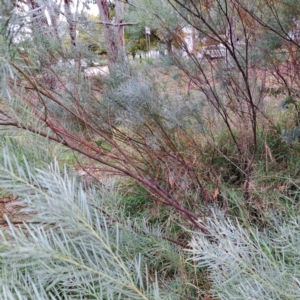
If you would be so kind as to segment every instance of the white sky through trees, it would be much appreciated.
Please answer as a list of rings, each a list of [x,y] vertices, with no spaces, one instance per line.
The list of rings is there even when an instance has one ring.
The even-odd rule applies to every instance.
[[[99,13],[98,7],[96,3],[88,3],[89,9],[84,8],[85,12],[86,12],[91,15],[98,15]],[[79,0],[71,3],[71,12],[74,13],[76,12],[76,8],[78,11],[82,11],[83,7],[82,2]],[[25,11],[28,12],[28,7],[27,5],[23,3],[22,5]],[[45,14],[46,13],[47,18],[49,18],[48,22],[49,20],[51,23],[48,13],[46,8]],[[62,5],[61,8],[62,11],[64,11],[64,5]],[[54,2],[56,2],[55,0]]]

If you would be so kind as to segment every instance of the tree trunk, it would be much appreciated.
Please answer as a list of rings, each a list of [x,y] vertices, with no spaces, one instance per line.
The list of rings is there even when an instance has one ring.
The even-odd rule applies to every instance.
[[[118,48],[119,55],[123,55],[124,53],[124,26],[120,25],[114,27],[115,39],[116,44]],[[114,23],[117,24],[121,24],[123,23],[124,3],[122,2],[116,1],[115,8],[115,16]]]
[[[74,22],[71,11],[70,6],[70,0],[64,0],[64,8],[66,13],[68,25],[69,25],[69,33],[71,41],[71,45],[75,47],[76,47],[76,25]]]
[[[38,1],[34,0],[26,0],[29,10],[33,10],[33,13],[31,15],[31,27],[33,35],[36,39],[37,44],[41,45],[41,48],[39,50],[39,59],[41,66],[44,84],[51,89],[55,89],[57,85],[57,79],[55,75],[47,69],[52,64],[56,63],[56,59],[53,51],[51,45],[51,40],[59,38],[57,24],[52,18],[52,27],[49,23],[45,13],[45,9]],[[56,18],[57,21],[57,15]]]
[[[110,14],[109,10],[108,1],[106,0],[97,0],[98,9],[99,9],[100,18],[103,23],[102,25],[103,27],[104,36],[106,43],[108,58],[109,66],[110,66],[119,61],[122,61],[122,54],[124,42],[124,30],[122,25],[117,25],[122,23],[120,16],[120,12],[122,11],[122,7],[123,3],[116,2],[115,20],[113,25],[110,18]]]
[[[50,17],[52,29],[54,35],[59,45],[59,47],[62,53],[62,42],[60,36],[59,37],[58,24],[60,15],[60,11],[61,5],[62,0],[60,0],[60,2],[57,7],[48,7],[48,9]]]
[[[52,32],[49,28],[49,24],[44,11],[40,6],[39,3],[34,0],[27,0],[26,3],[29,9],[30,10],[34,10],[34,13],[32,13],[32,30],[34,34],[34,36],[39,36],[37,37],[44,36],[49,36],[49,33],[52,38]]]

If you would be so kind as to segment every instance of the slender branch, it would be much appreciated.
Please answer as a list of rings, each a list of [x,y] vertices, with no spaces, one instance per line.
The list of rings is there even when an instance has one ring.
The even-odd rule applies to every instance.
[[[119,27],[120,26],[130,26],[137,25],[140,23],[134,22],[114,23],[110,22],[100,21],[76,21],[76,23],[80,23],[80,24],[84,23],[93,24],[100,24],[104,25],[113,26]]]

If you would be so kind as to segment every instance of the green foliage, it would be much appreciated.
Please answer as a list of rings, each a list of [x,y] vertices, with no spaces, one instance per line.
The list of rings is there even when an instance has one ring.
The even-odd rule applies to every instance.
[[[147,194],[143,188],[138,187],[131,192],[127,195],[123,197],[122,198],[121,204],[124,205],[124,212],[126,217],[130,217],[133,218],[141,216],[143,216],[148,209],[150,200],[148,199],[147,198]]]
[[[262,161],[266,159],[266,155],[267,155],[269,160],[280,164],[283,166],[285,165],[291,156],[291,149],[287,144],[282,136],[278,131],[274,129],[270,129],[267,133],[259,132],[259,136],[258,134],[260,144],[259,149],[258,160]]]
[[[143,29],[144,28],[139,28],[139,30],[135,29],[135,27],[131,28],[126,28],[125,30],[126,48],[130,53],[135,54],[139,51],[145,51],[147,50],[147,46],[146,42],[145,33]]]
[[[98,55],[105,53],[107,52],[106,47],[104,39],[103,34],[102,26],[99,24],[92,23],[97,21],[100,19],[98,17],[90,16],[86,14],[81,14],[80,19],[82,23],[78,28],[78,44],[79,42],[81,48],[84,48],[84,53],[88,50]]]
[[[126,20],[135,20],[139,22],[136,26],[132,26],[126,29],[127,35],[129,39],[129,49],[138,50],[146,50],[145,35],[145,27],[150,28],[151,32],[150,38],[151,46],[156,46],[160,44],[165,44],[172,43],[175,37],[171,35],[173,31],[178,34],[185,24],[182,18],[174,11],[170,7],[167,1],[155,0],[143,0],[142,6],[140,1],[135,0],[130,3],[131,5],[126,16]]]

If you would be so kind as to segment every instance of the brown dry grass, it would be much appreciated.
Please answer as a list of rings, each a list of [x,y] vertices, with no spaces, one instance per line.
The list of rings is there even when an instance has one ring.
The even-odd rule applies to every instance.
[[[9,219],[12,225],[22,224],[22,222],[26,220],[26,215],[20,211],[23,207],[19,203],[18,199],[11,195],[6,194],[0,197],[0,229],[4,229],[8,227],[7,219]]]

